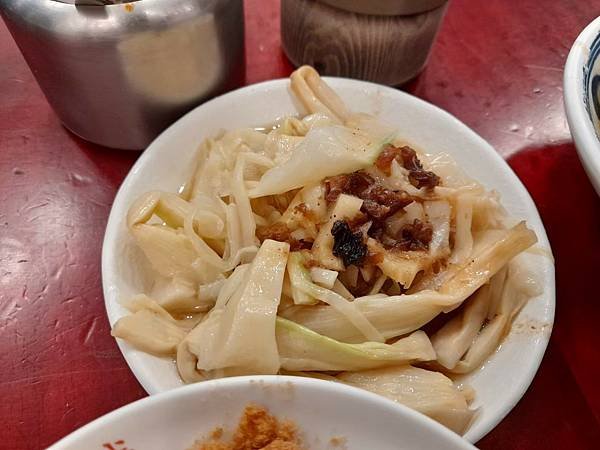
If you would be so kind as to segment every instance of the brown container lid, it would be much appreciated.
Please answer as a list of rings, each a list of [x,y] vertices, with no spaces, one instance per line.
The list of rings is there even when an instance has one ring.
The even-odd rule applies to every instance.
[[[318,1],[343,10],[364,14],[375,15],[410,15],[425,12],[439,7],[449,0],[318,0]]]

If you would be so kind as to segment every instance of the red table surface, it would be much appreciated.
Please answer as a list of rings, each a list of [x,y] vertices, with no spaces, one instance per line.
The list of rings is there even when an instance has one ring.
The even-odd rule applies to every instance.
[[[52,112],[4,25],[0,25],[0,422],[0,449],[41,449],[97,417],[146,395],[131,373],[110,334],[101,291],[100,254],[106,222],[115,192],[139,154],[106,149],[84,142],[66,131]],[[553,335],[539,371],[527,393],[511,413],[477,445],[483,449],[525,449],[600,448],[600,351],[600,301],[595,278],[600,276],[600,202],[581,167],[569,133],[562,102],[562,69],[572,42],[585,25],[600,14],[600,0],[453,0],[426,70],[406,90],[451,112],[487,139],[505,157],[531,193],[543,218],[557,262],[557,313]],[[280,49],[278,0],[246,0],[246,84],[289,75],[292,68]]]

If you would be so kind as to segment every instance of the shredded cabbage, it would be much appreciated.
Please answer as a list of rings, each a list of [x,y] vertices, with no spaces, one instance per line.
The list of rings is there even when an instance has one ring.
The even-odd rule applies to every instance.
[[[314,284],[310,279],[310,275],[304,264],[304,260],[302,254],[298,252],[292,252],[290,255],[290,278],[291,284],[311,296],[328,304],[342,315],[365,337],[369,340],[375,342],[383,342],[384,340],[380,333],[356,307],[354,302],[350,302],[338,294],[330,290]]]
[[[198,357],[197,368],[211,376],[228,376],[247,373],[266,374],[276,374],[279,368],[279,359],[275,335],[275,320],[280,299],[284,275],[289,249],[289,244],[270,240],[265,240],[255,258],[243,275],[240,285],[226,302],[219,303],[219,307],[212,310],[207,319],[198,325],[187,338],[187,348]]]
[[[534,232],[505,213],[498,195],[467,176],[449,156],[427,154],[396,138],[396,131],[376,117],[351,111],[315,70],[304,65],[291,75],[291,90],[308,115],[283,117],[261,128],[221,131],[201,143],[178,192],[149,191],[132,203],[126,218],[127,228],[139,251],[120,267],[131,272],[145,294],[128,299],[127,306],[131,314],[116,321],[112,333],[145,352],[175,359],[181,379],[186,383],[233,375],[291,373],[347,383],[388,397],[424,413],[462,434],[475,415],[468,405],[474,394],[471,389],[459,389],[440,372],[471,373],[497,349],[525,302],[539,293],[526,255],[519,255],[537,241]],[[434,334],[430,338],[421,328],[437,317]],[[433,371],[410,366],[424,361]],[[344,232],[331,234],[337,221]]]
[[[321,268],[317,267],[312,267],[310,270],[310,274],[312,281],[321,286],[330,289],[332,289],[334,285],[337,278],[338,272],[336,271]]]
[[[286,370],[295,371],[355,371],[395,365],[418,361],[429,361],[435,359],[435,353],[427,336],[424,332],[418,331],[390,345],[376,342],[366,342],[359,344],[346,344],[318,334],[289,320],[277,318],[277,343],[281,360],[281,367]]]
[[[138,303],[136,310],[133,314],[124,316],[117,321],[113,327],[111,333],[115,337],[121,338],[126,340],[136,347],[146,352],[162,356],[173,355],[176,351],[178,344],[186,337],[186,331],[182,329],[172,317],[161,307],[157,303],[142,295],[133,300],[133,304]],[[143,308],[138,304],[143,302]]]
[[[357,372],[349,372],[338,375],[337,379],[341,382],[373,392],[410,407],[426,415],[443,424],[457,433],[462,434],[468,427],[476,411],[469,408],[466,394],[457,388],[451,380],[440,373],[409,366],[400,366]]]
[[[483,236],[481,245],[476,245],[472,256],[466,264],[452,273],[452,277],[439,287],[437,291],[423,290],[416,293],[395,296],[375,297],[369,296],[355,299],[352,304],[386,339],[408,333],[419,328],[442,312],[451,310],[459,305],[501,269],[515,256],[536,242],[535,234],[520,223],[514,228]],[[316,332],[344,342],[361,342],[363,336],[348,318],[332,307],[318,305],[310,307],[302,307],[286,310],[283,316],[309,328]]]
[[[295,147],[293,153],[286,162],[267,171],[261,179],[259,184],[249,192],[251,198],[284,193],[293,189],[320,182],[323,178],[341,173],[353,172],[372,164],[379,154],[383,147],[393,139],[393,134],[390,129],[384,127],[377,129],[348,128],[340,125],[327,126],[310,130],[304,140]]]

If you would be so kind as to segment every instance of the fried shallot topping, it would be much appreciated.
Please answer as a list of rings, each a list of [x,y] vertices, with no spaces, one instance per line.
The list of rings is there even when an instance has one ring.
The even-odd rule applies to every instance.
[[[404,191],[394,191],[384,187],[368,174],[362,171],[358,171],[349,174],[345,174],[327,178],[324,182],[326,187],[325,198],[328,202],[335,202],[341,193],[353,195],[364,200],[361,210],[371,218],[377,220],[383,220],[409,204],[413,201],[412,197]]]
[[[376,167],[384,173],[389,176],[391,172],[391,165],[394,160],[398,161],[405,169],[409,171],[409,180],[412,185],[418,188],[426,187],[428,189],[432,189],[439,184],[440,178],[433,172],[424,170],[422,164],[418,158],[415,150],[407,146],[399,147],[395,147],[389,144],[381,153],[375,163]]]
[[[260,241],[262,242],[267,239],[270,239],[282,242],[289,242],[291,251],[296,251],[304,249],[311,249],[313,242],[307,241],[303,239],[295,239],[291,236],[291,232],[285,223],[276,222],[268,226],[257,227],[256,234]]]
[[[428,250],[433,234],[432,226],[428,223],[424,223],[418,219],[415,219],[413,223],[405,224],[398,232],[395,239],[386,235],[382,242],[384,247],[396,249],[404,251],[421,251]]]

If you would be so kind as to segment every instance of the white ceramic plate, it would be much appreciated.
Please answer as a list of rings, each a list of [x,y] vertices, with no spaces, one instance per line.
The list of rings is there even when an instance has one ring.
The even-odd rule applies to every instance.
[[[588,175],[598,194],[600,195],[600,17],[588,25],[577,38],[570,51],[564,70],[564,99],[568,122],[579,156]]]
[[[178,121],[157,138],[139,159],[125,180],[116,197],[109,219],[103,248],[102,263],[103,286],[108,316],[111,324],[127,313],[118,300],[143,291],[147,283],[139,269],[144,263],[126,231],[125,221],[127,210],[136,197],[149,190],[176,191],[189,174],[194,151],[203,139],[222,129],[264,125],[281,116],[298,113],[288,88],[289,82],[285,79],[266,82],[235,91],[203,104]],[[521,182],[489,144],[454,117],[432,105],[395,89],[348,79],[331,78],[327,80],[353,110],[375,114],[396,125],[407,141],[431,153],[449,152],[467,172],[501,194],[504,205],[514,217],[526,219],[539,238],[539,246],[550,251],[546,234],[535,206]],[[481,412],[464,437],[474,443],[491,430],[515,406],[533,379],[548,342],[553,322],[555,300],[554,267],[549,256],[529,255],[544,290],[543,294],[528,303],[516,320],[512,330],[500,348],[482,368],[465,378],[478,394],[474,406],[481,407]],[[136,350],[120,340],[121,351],[138,380],[149,394],[155,394],[179,386],[181,382],[172,361],[155,357]]]
[[[305,445],[312,450],[365,450],[423,450],[434,449],[457,450],[475,450],[473,446],[433,420],[384,398],[359,389],[339,384],[304,378],[276,376],[238,377],[199,383],[140,400],[108,414],[83,427],[57,443],[48,450],[104,450],[104,444],[113,444],[114,448],[124,448],[144,450],[184,450],[216,428],[234,430],[245,406],[249,403],[262,405],[279,418],[293,420],[297,425]],[[331,443],[332,438],[341,438],[337,447]],[[120,445],[114,445],[116,441],[125,441]]]

